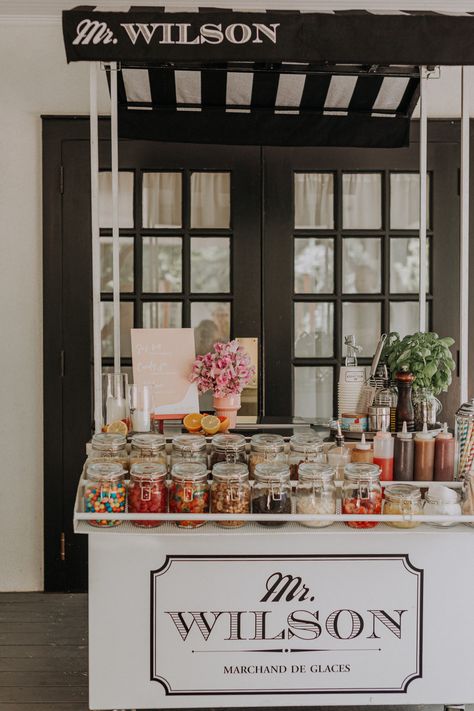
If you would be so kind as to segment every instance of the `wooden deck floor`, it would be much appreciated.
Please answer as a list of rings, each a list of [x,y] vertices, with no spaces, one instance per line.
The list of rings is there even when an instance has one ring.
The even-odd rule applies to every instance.
[[[87,636],[87,595],[28,593],[0,593],[0,711],[88,711],[88,671]],[[372,706],[370,711],[419,711],[442,711],[442,706],[411,707],[389,706]],[[343,711],[335,707],[319,707],[318,711]],[[351,711],[362,711],[363,707],[352,707]],[[466,711],[474,711],[474,707],[466,707]],[[242,708],[233,711],[248,711]],[[271,711],[263,708],[259,711]],[[278,711],[290,711],[282,708]]]

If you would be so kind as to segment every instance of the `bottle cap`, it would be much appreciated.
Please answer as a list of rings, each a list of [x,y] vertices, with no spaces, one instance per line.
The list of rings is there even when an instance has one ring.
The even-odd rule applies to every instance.
[[[391,437],[391,433],[386,431],[386,426],[384,423],[382,426],[382,430],[377,432],[375,436],[378,439],[390,439]]]
[[[452,434],[448,432],[448,424],[445,422],[443,426],[443,429],[441,433],[440,432],[436,438],[437,439],[444,439],[448,440],[453,438]]]
[[[341,447],[344,443],[344,437],[341,430],[340,422],[338,419],[337,424],[337,431],[335,439],[336,439],[336,445]]]
[[[415,436],[415,439],[420,440],[431,440],[433,439],[433,435],[428,430],[426,420],[424,423],[422,432],[418,432]]]
[[[397,433],[397,438],[403,439],[406,440],[411,440],[413,437],[412,433],[407,432],[407,422],[403,421],[402,431]]]
[[[371,449],[371,447],[370,443],[367,443],[365,439],[365,433],[362,433],[361,441],[356,444],[355,447],[357,449],[366,451]]]

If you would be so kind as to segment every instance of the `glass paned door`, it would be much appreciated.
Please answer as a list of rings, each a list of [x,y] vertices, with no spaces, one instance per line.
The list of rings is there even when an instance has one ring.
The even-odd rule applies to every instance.
[[[344,356],[344,337],[353,333],[362,350],[360,364],[370,364],[381,332],[398,331],[402,337],[418,330],[419,268],[418,207],[418,146],[413,144],[409,149],[384,151],[312,149],[265,149],[264,297],[266,349],[278,353],[275,363],[268,361],[266,374],[267,410],[275,414],[290,412],[295,416],[330,419],[337,410],[337,383]],[[440,256],[446,248],[446,234],[452,235],[452,250],[456,236],[442,209],[444,175],[440,175],[453,161],[452,154],[439,164],[435,152],[431,150],[427,194],[428,250],[426,268],[428,329],[436,326],[442,335],[447,335],[448,325],[436,319],[436,305],[445,310],[448,300],[455,321],[456,299],[447,299],[448,284],[440,278],[435,285],[433,278],[438,246]],[[450,187],[451,201],[455,195],[454,185]]]

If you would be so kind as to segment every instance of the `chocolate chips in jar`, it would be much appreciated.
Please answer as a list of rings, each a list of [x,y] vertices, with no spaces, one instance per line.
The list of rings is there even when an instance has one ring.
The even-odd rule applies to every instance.
[[[247,465],[243,463],[219,462],[213,468],[212,472],[213,480],[211,486],[211,513],[234,514],[246,514],[250,513],[250,488]],[[244,526],[246,521],[239,521],[223,520],[215,523],[218,525],[227,528],[232,528]]]
[[[312,431],[297,433],[290,438],[289,443],[290,447],[288,461],[290,468],[290,477],[293,481],[298,479],[299,468],[300,464],[307,462],[324,462],[325,458],[323,451],[323,441]]]
[[[262,514],[290,514],[292,509],[291,500],[291,493],[290,474],[289,467],[284,463],[276,461],[274,462],[266,462],[257,464],[255,468],[255,481],[252,491],[252,509],[253,513]],[[276,527],[284,525],[285,521],[258,521],[260,525]]]

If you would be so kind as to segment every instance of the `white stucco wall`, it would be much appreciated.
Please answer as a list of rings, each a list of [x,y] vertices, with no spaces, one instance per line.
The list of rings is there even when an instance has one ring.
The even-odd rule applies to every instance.
[[[41,114],[83,114],[88,112],[88,68],[84,65],[66,65],[59,22],[4,19],[0,17],[0,379],[0,440],[2,444],[0,498],[0,591],[41,590],[43,585],[43,486],[42,447],[43,431],[42,408],[42,253]],[[445,69],[440,81],[429,84],[430,116],[447,117],[459,115],[459,93],[456,80],[457,69]],[[105,83],[102,78],[100,112],[107,113]],[[471,111],[474,116],[474,85]]]

